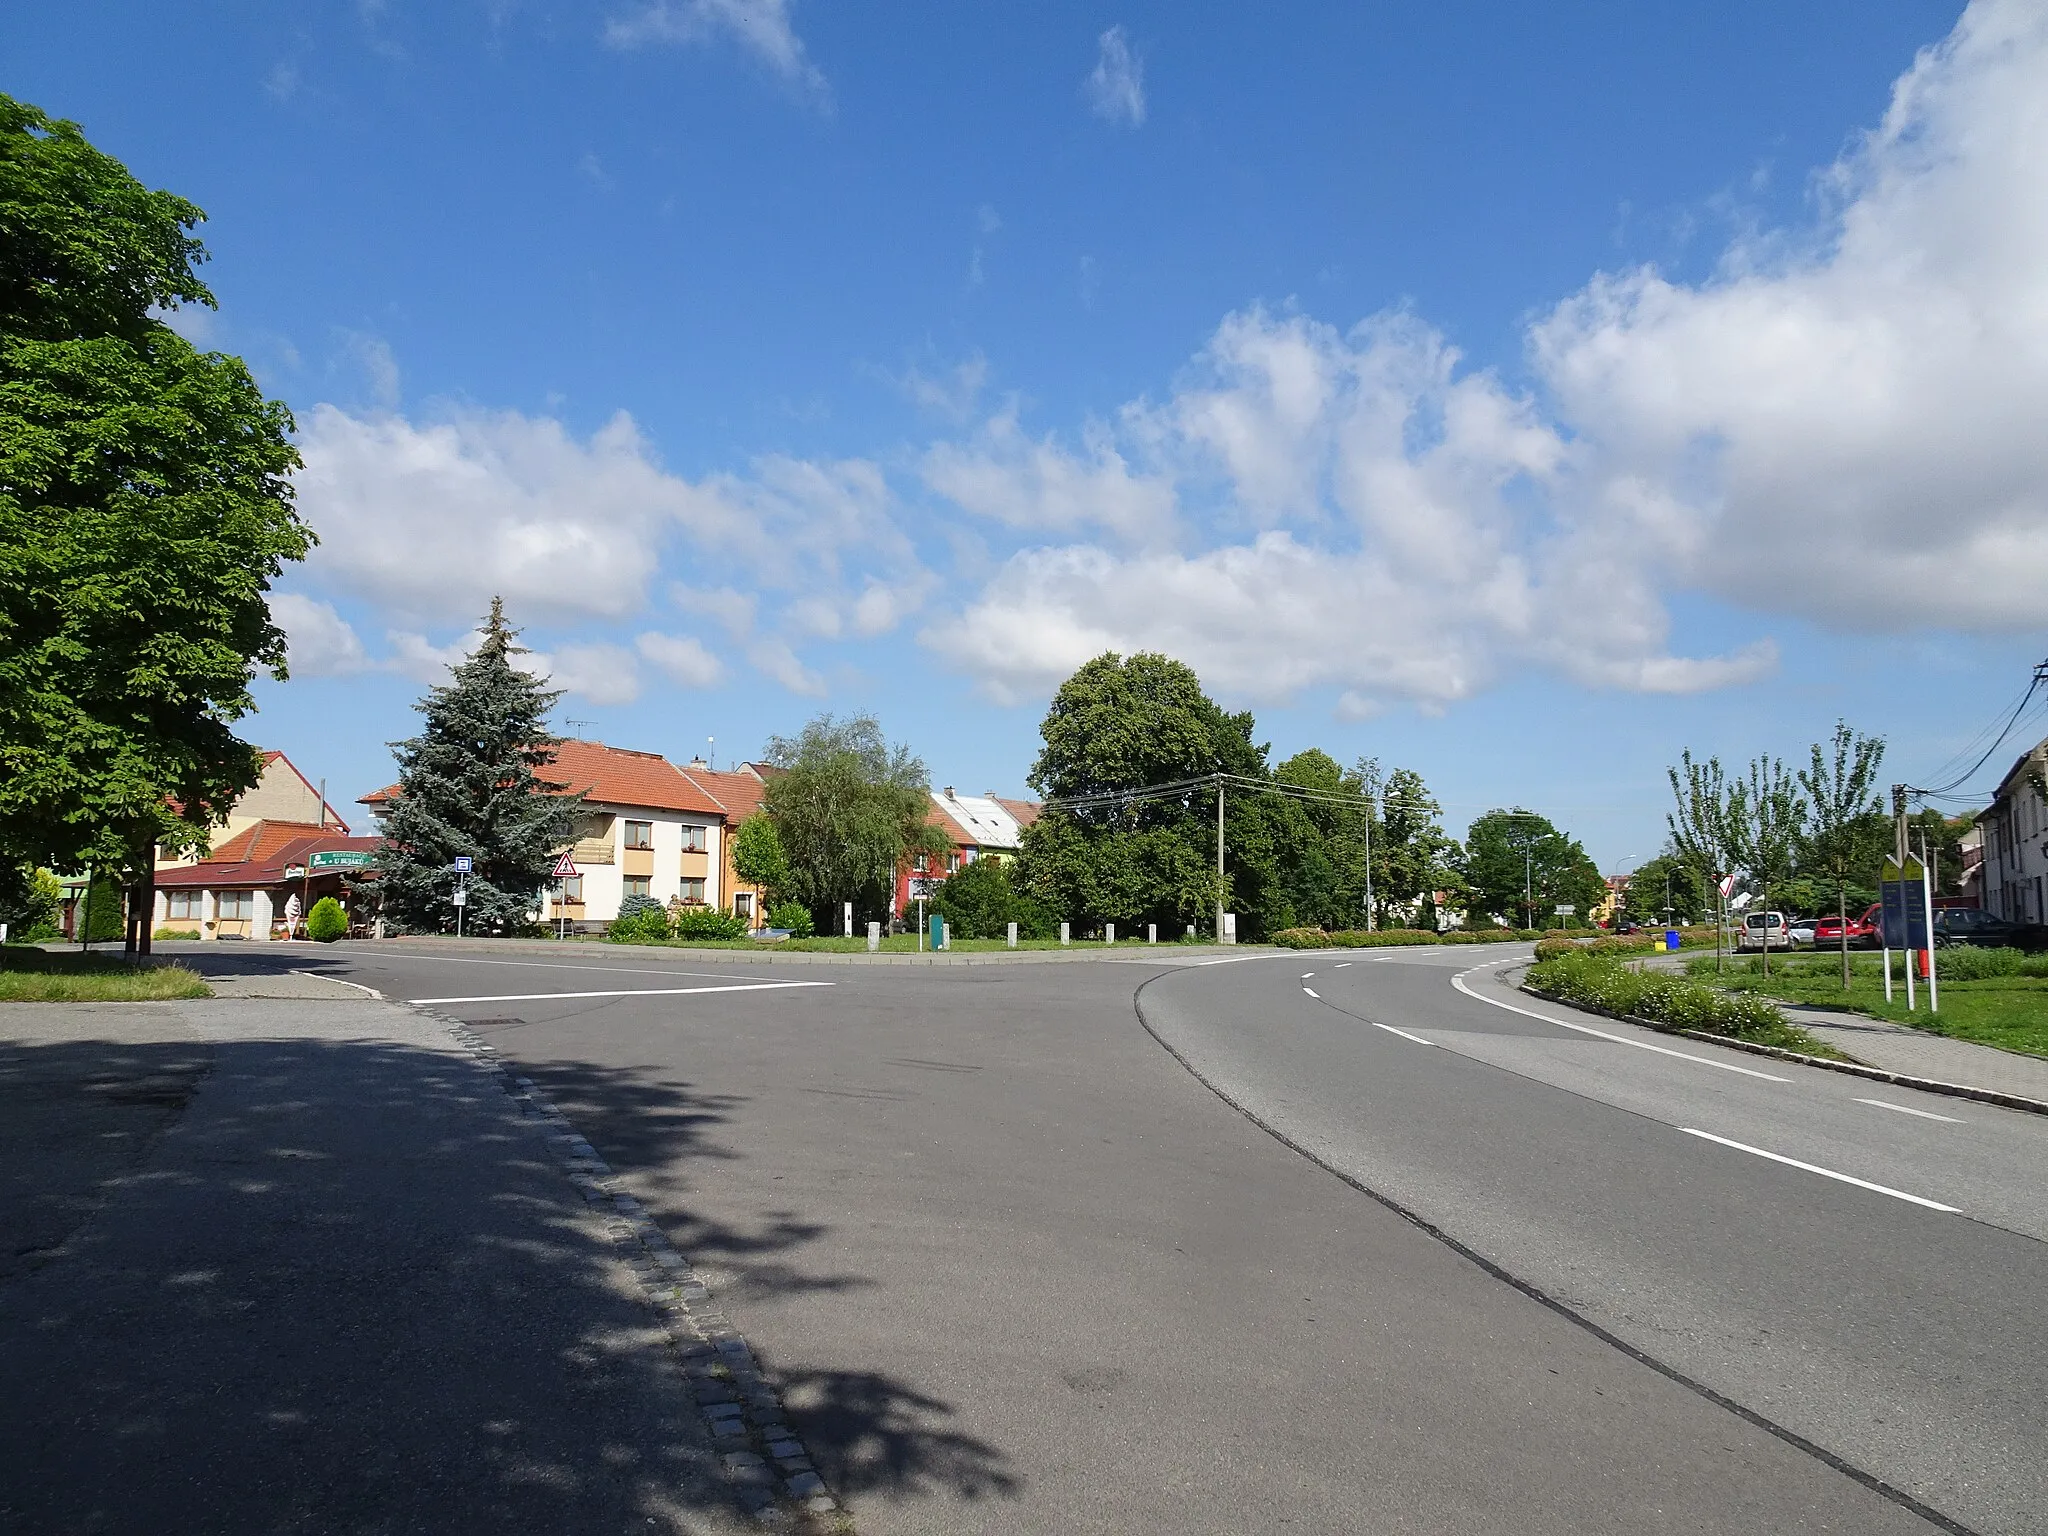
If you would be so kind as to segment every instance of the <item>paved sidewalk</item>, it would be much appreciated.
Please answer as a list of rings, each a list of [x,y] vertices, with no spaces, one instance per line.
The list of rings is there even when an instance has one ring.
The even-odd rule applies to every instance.
[[[1942,1036],[1864,1015],[1790,1003],[1780,1005],[1789,1020],[1859,1061],[1883,1070],[2020,1096],[2048,1103],[2048,1060]]]
[[[733,1532],[758,1528],[745,1519],[643,1289],[553,1155],[543,1130],[439,1021],[323,983],[329,997],[102,1005],[0,1004],[0,1301],[0,1527],[10,1532]]]

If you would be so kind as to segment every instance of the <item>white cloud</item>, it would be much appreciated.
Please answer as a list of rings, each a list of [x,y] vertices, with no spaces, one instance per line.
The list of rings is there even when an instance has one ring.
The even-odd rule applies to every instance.
[[[629,705],[638,698],[641,686],[634,653],[607,641],[569,644],[522,659],[521,665],[535,676],[599,706]]]
[[[715,686],[723,680],[724,669],[717,657],[693,637],[673,635],[649,631],[638,635],[636,645],[640,655],[676,684],[688,688],[707,688]]]
[[[986,356],[978,349],[958,363],[929,374],[913,365],[895,382],[907,397],[924,410],[955,421],[965,421],[972,413],[990,374]]]
[[[1084,83],[1092,110],[1107,121],[1138,126],[1145,121],[1146,111],[1142,62],[1131,52],[1124,27],[1117,24],[1100,35],[1098,61]]]
[[[381,411],[389,412],[396,409],[400,395],[400,374],[394,352],[387,341],[371,334],[343,329],[340,333],[342,354],[361,371],[368,399]]]
[[[695,44],[723,35],[739,42],[779,75],[829,103],[829,85],[810,59],[790,20],[790,0],[651,0],[628,13],[614,18],[606,26],[604,38],[613,47],[628,48],[660,43]]]
[[[419,683],[437,686],[448,684],[450,670],[459,665],[473,652],[481,637],[480,631],[473,630],[442,646],[434,646],[423,634],[402,630],[388,630],[385,637],[391,652],[385,666]]]
[[[307,564],[317,580],[371,599],[402,618],[444,622],[474,618],[501,594],[516,615],[619,617],[640,607],[663,523],[688,499],[689,486],[661,472],[632,419],[621,412],[587,441],[579,442],[557,421],[509,412],[462,411],[426,425],[388,414],[359,417],[322,403],[308,417],[301,442],[300,508],[323,540]]]
[[[2038,629],[2048,566],[2048,243],[2048,10],[2022,0],[1977,0],[1945,42],[1922,53],[1899,82],[1883,124],[1817,180],[1822,221],[1810,231],[1744,236],[1709,280],[1683,285],[1648,267],[1600,277],[1530,327],[1531,392],[1465,368],[1444,338],[1411,314],[1384,314],[1346,333],[1303,316],[1253,309],[1228,317],[1163,401],[1136,400],[1074,448],[1025,435],[1011,408],[966,442],[934,445],[920,462],[927,485],[976,515],[1031,535],[975,597],[927,626],[923,638],[1003,698],[1038,693],[1101,648],[1172,650],[1235,697],[1262,700],[1329,686],[1349,719],[1404,701],[1437,709],[1521,665],[1539,665],[1587,686],[1670,694],[1741,685],[1778,665],[1776,642],[1757,634],[1724,656],[1672,654],[1667,594],[1699,590],[1747,610],[1845,628]]]
[[[288,670],[293,678],[351,675],[368,669],[371,664],[357,633],[331,604],[291,592],[273,592],[269,599],[271,618],[288,636]]]
[[[1897,84],[1882,124],[1817,181],[1829,217],[1811,236],[1743,240],[1707,283],[1682,285],[1647,267],[1599,278],[1534,327],[1532,353],[1562,412],[1584,437],[1590,497],[1619,536],[1670,541],[1689,580],[1733,602],[1848,629],[2039,627],[2048,570],[2048,207],[2048,10],[2032,0],[1978,0],[1942,44],[1924,51]]]

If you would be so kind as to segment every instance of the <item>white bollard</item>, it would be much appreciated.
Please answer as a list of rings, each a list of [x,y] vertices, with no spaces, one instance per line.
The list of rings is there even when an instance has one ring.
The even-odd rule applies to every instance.
[[[843,933],[847,936],[852,936],[854,932],[853,904],[847,901],[843,906]]]
[[[1062,946],[1068,945],[1070,940],[1070,924],[1063,920],[1060,925],[1059,940]]]
[[[1007,944],[1010,949],[1016,949],[1018,945],[1018,924],[1014,921],[1007,924]]]
[[[877,921],[870,921],[867,925],[867,948],[869,952],[876,952],[879,948],[881,936],[880,932],[881,924]]]
[[[1220,937],[1220,942],[1227,945],[1234,945],[1236,941],[1236,913],[1225,912],[1222,916],[1222,933]]]
[[[1147,924],[1147,940],[1148,944],[1157,944],[1157,924]]]
[[[943,949],[950,949],[950,923],[941,918],[938,948]]]
[[[1193,941],[1196,937],[1196,925],[1192,923],[1186,924],[1185,936],[1188,941]]]
[[[1113,945],[1115,941],[1115,927],[1113,922],[1106,922],[1104,929],[1104,940],[1105,944]]]

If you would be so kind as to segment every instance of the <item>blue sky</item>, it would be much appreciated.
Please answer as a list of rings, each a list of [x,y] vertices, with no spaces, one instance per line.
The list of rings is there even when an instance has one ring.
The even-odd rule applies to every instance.
[[[1021,793],[1050,687],[1101,645],[1166,648],[1197,666],[1221,700],[1255,708],[1277,758],[1308,745],[1421,770],[1456,829],[1499,802],[1550,811],[1609,868],[1654,853],[1678,751],[1800,754],[1840,716],[1891,739],[1896,776],[1922,783],[2014,697],[2043,648],[2048,502],[2048,278],[2042,271],[2048,24],[2026,3],[1605,4],[840,6],[771,0],[403,0],[162,6],[80,2],[11,20],[3,84],[206,209],[220,313],[178,323],[248,360],[298,414],[307,461],[300,500],[324,547],[281,584],[295,675],[263,686],[250,732],[350,798],[385,781],[412,702],[497,590],[563,685],[576,733],[684,756],[752,754],[820,709],[871,709],[922,753],[937,784]]]

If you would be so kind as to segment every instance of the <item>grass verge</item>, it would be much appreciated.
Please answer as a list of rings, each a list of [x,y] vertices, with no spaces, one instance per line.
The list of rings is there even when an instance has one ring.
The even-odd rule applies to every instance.
[[[1786,1020],[1774,1004],[1755,994],[1734,995],[1669,972],[1631,970],[1615,955],[1584,951],[1547,959],[1531,967],[1524,986],[1540,995],[1641,1021],[1659,1029],[1699,1031],[1830,1059],[1847,1059],[1842,1053]]]
[[[0,951],[0,1001],[43,1002],[153,1001],[210,997],[212,991],[198,974],[180,965],[136,965],[96,954],[45,951],[34,947],[10,946]]]
[[[1854,956],[1850,989],[1842,989],[1839,957],[1776,959],[1767,979],[1754,959],[1727,968],[1714,984],[1733,992],[1861,1013],[1935,1034],[2048,1058],[2048,976],[2039,956],[2020,961],[2015,952],[1953,950],[1936,954],[1940,1012],[1929,1013],[1924,983],[1918,983],[1918,1009],[1906,1009],[1901,957],[1893,956],[1894,1002],[1885,1002],[1880,956]],[[1693,975],[1713,975],[1711,958],[1690,966]],[[2014,960],[1985,962],[1974,956],[2014,953]],[[1953,964],[1957,974],[1943,978],[1943,969]]]

